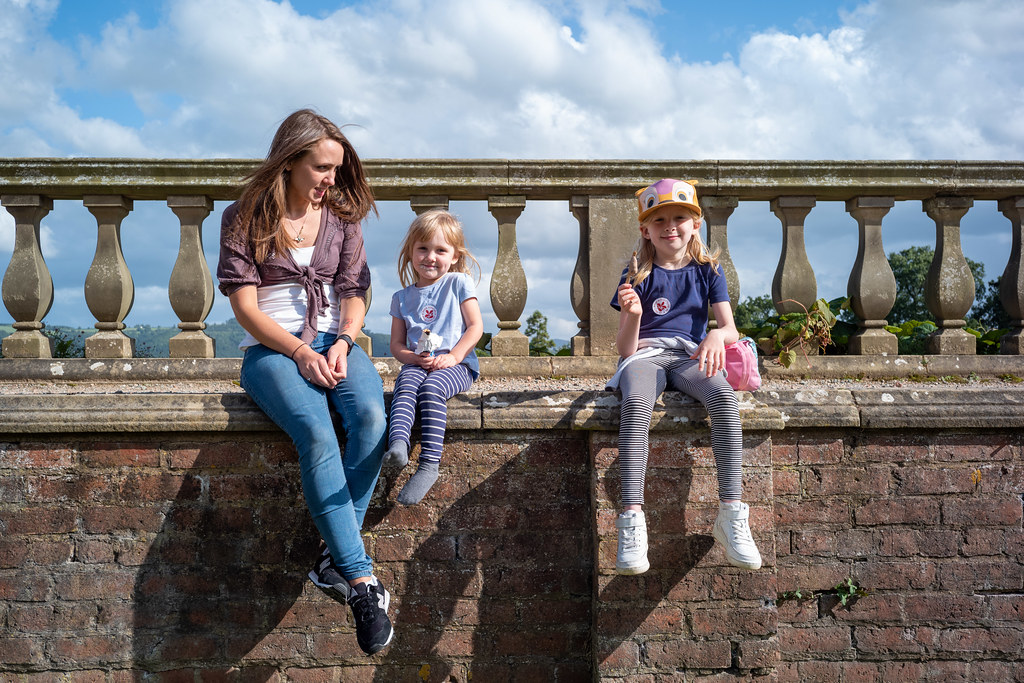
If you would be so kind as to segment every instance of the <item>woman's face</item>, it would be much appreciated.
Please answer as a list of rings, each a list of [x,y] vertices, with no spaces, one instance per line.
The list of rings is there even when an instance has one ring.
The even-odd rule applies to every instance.
[[[325,138],[312,147],[308,152],[297,160],[286,166],[286,170],[290,171],[287,181],[286,189],[289,208],[297,211],[308,203],[319,204],[330,187],[334,185],[336,170],[342,165],[344,158],[344,149],[341,144],[331,138]]]

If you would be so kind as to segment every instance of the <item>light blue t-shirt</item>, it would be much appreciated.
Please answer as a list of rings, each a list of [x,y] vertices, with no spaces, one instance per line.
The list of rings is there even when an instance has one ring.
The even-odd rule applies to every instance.
[[[392,316],[405,322],[407,332],[406,347],[414,351],[424,329],[441,336],[441,345],[436,354],[448,352],[461,338],[466,329],[461,310],[461,303],[468,299],[477,298],[472,280],[468,274],[448,272],[432,285],[421,288],[413,284],[393,294],[390,312]],[[473,349],[462,362],[470,370],[475,380],[479,375],[479,362]]]

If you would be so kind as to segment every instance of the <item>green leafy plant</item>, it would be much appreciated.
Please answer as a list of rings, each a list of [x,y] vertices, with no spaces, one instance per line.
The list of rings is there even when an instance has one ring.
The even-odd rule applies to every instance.
[[[52,328],[44,328],[42,333],[52,340],[52,357],[57,358],[79,358],[84,357],[84,331],[79,331],[75,335],[69,329],[58,327]]]
[[[812,591],[806,591],[799,589],[789,591],[784,591],[778,594],[777,602],[808,600],[815,597],[815,593]]]
[[[795,361],[798,347],[809,361],[810,352],[815,352],[833,344],[832,331],[837,323],[837,317],[833,309],[834,305],[837,310],[847,305],[846,299],[838,299],[831,302],[818,298],[809,309],[791,298],[777,303],[793,302],[804,310],[773,316],[759,326],[750,328],[742,328],[740,332],[755,339],[761,351],[767,355],[778,353],[778,362],[787,368]]]
[[[850,602],[860,597],[868,595],[869,591],[863,587],[858,585],[850,576],[848,578],[836,585],[834,590],[841,604],[845,606]]]

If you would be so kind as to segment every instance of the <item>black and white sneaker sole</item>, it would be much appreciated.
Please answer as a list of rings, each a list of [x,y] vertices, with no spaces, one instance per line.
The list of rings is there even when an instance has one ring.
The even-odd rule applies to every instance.
[[[310,570],[307,576],[313,584],[319,588],[329,597],[342,604],[347,606],[348,595],[342,590],[333,585],[322,583],[319,579],[315,570]]]

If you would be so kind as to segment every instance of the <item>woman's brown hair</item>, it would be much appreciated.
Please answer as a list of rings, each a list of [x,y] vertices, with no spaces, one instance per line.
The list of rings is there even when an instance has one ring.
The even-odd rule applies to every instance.
[[[309,109],[303,109],[290,114],[278,127],[265,160],[253,171],[245,177],[241,195],[238,201],[238,212],[233,228],[233,235],[252,244],[255,262],[262,263],[273,253],[282,253],[292,246],[286,231],[279,229],[286,206],[286,192],[289,172],[286,167],[301,158],[323,139],[331,139],[339,143],[344,149],[343,161],[336,171],[334,184],[324,196],[324,201],[329,210],[341,219],[353,223],[361,221],[370,211],[377,212],[373,194],[365,175],[361,161],[348,139],[333,122]]]

